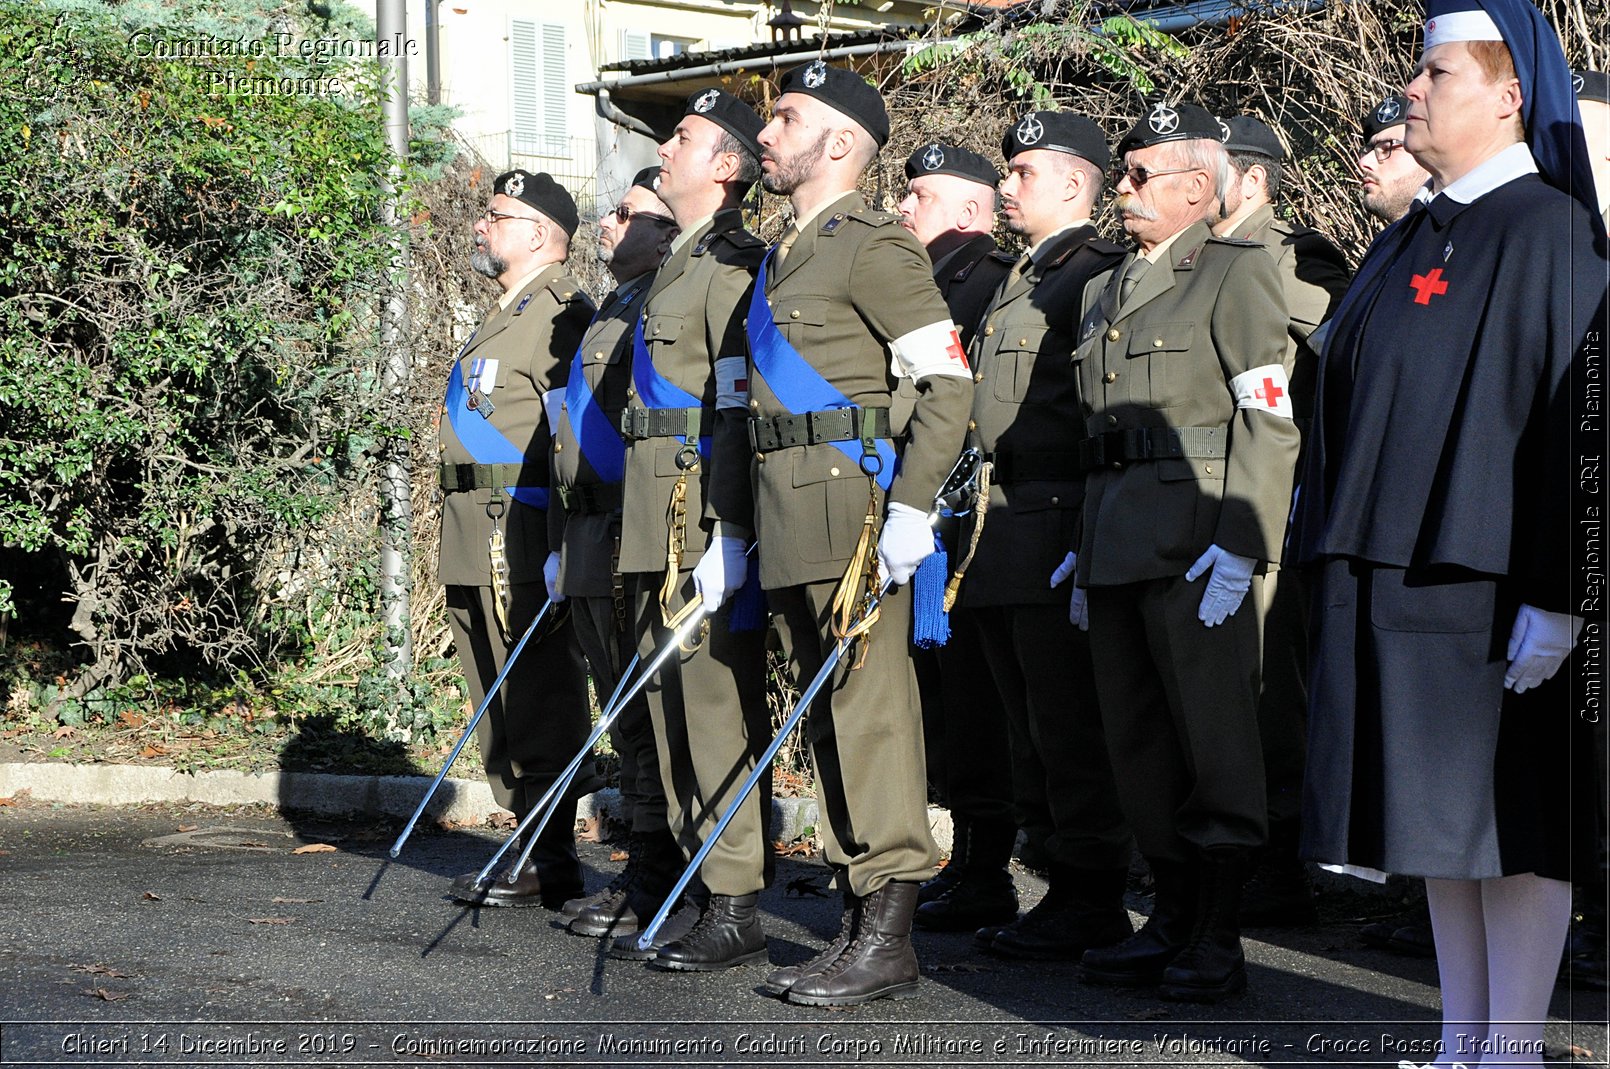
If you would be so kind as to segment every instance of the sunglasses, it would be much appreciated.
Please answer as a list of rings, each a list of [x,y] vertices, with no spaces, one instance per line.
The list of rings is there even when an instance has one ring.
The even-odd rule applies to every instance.
[[[635,217],[675,226],[675,220],[667,216],[638,209],[634,209],[622,202],[612,209],[606,211],[605,215],[613,214],[622,225]]]
[[[1150,170],[1142,165],[1116,169],[1113,173],[1113,184],[1127,176],[1132,186],[1139,188],[1154,178],[1170,175],[1197,171],[1201,168],[1181,168],[1162,170]]]

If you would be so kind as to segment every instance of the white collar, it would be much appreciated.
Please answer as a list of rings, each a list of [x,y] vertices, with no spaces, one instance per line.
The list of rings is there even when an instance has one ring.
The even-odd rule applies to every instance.
[[[1454,182],[1443,188],[1440,193],[1461,204],[1469,204],[1498,188],[1525,175],[1538,173],[1538,168],[1527,143],[1517,142],[1491,157]],[[1429,182],[1416,195],[1417,202],[1428,203],[1435,195]]]

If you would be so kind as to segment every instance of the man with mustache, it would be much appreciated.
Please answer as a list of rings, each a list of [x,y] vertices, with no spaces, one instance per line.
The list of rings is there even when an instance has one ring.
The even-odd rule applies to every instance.
[[[439,577],[445,585],[449,624],[473,702],[478,706],[547,598],[550,429],[564,394],[570,363],[595,308],[564,266],[579,219],[573,198],[547,174],[513,170],[497,177],[487,211],[476,221],[471,266],[503,289],[496,307],[460,351],[450,376],[440,428],[442,507]],[[541,634],[530,641],[476,729],[484,766],[496,802],[523,819],[590,733],[585,668],[568,614],[552,613]],[[492,906],[542,905],[554,909],[584,890],[574,842],[575,800],[601,785],[595,774],[578,776],[539,839],[529,862],[511,883],[505,871],[486,886],[476,886],[473,871],[454,879],[450,893],[465,904]]]
[[[990,302],[970,351],[976,384],[968,444],[983,451],[990,465],[990,498],[970,566],[961,584],[952,626],[984,651],[984,664],[1007,712],[1013,755],[1029,754],[1011,770],[1015,787],[1026,801],[1044,799],[1044,809],[1023,805],[1025,822],[1043,826],[1050,887],[1041,901],[1020,920],[978,932],[977,943],[1006,957],[1077,961],[1087,948],[1117,943],[1133,932],[1122,902],[1131,850],[1102,736],[1088,642],[1067,613],[1064,594],[1055,589],[1072,572],[1063,555],[1076,536],[1084,487],[1077,446],[1083,437],[1073,356],[1082,294],[1093,277],[1108,272],[1124,254],[1122,248],[1099,237],[1091,220],[1110,155],[1103,130],[1088,118],[1060,112],[1031,110],[1009,124],[1001,143],[1009,171],[1001,186],[1004,220],[1028,247]],[[920,909],[919,920],[943,907],[943,900]]]
[[[1088,982],[1157,987],[1164,998],[1215,1003],[1245,988],[1246,974],[1235,914],[1250,852],[1265,841],[1267,814],[1257,715],[1262,573],[1280,558],[1299,439],[1289,396],[1288,315],[1274,259],[1259,245],[1211,233],[1233,173],[1216,119],[1198,106],[1157,102],[1123,141],[1117,203],[1126,230],[1139,243],[1087,309],[1077,355],[1087,435],[1080,454],[1088,474],[1072,611],[1087,618],[1101,710],[1120,801],[1156,882],[1156,902],[1146,926],[1116,947],[1089,950],[1082,960]]]
[[[765,988],[795,1003],[832,1006],[914,996],[920,977],[909,933],[919,883],[932,873],[937,854],[927,826],[921,719],[909,654],[912,598],[905,585],[935,548],[928,513],[961,448],[973,383],[959,339],[921,246],[892,214],[869,210],[854,186],[889,136],[888,116],[881,96],[858,74],[817,60],[785,76],[772,118],[760,135],[764,188],[789,198],[795,221],[762,268],[748,313],[750,441],[730,440],[712,476],[712,498],[718,519],[757,531],[761,577],[785,651],[800,681],[813,678],[841,635],[853,644],[805,721],[823,817],[820,833],[846,899],[840,936],[817,959],[771,973]],[[892,436],[887,412],[897,383],[913,379],[919,395],[901,441]],[[872,617],[866,600],[886,579],[895,584]]]

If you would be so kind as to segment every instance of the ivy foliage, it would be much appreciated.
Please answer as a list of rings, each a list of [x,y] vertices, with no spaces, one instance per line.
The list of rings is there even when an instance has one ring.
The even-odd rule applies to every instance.
[[[377,314],[390,252],[382,217],[382,179],[391,163],[382,129],[378,63],[342,51],[374,37],[362,16],[337,3],[323,19],[261,0],[222,5],[134,0],[114,6],[83,0],[0,0],[0,86],[0,100],[0,356],[0,616],[18,609],[15,593],[47,572],[73,611],[67,628],[86,658],[75,688],[80,696],[154,672],[231,679],[341,657],[340,675],[361,675],[378,635],[374,445],[400,421],[380,401]],[[432,146],[430,163],[443,165],[451,151]]]

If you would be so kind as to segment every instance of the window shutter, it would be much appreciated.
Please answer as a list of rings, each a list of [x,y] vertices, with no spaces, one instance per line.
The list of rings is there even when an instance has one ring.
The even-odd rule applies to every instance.
[[[645,60],[655,58],[652,40],[650,33],[625,30],[621,32],[621,61]]]
[[[512,151],[518,154],[564,156],[568,154],[568,80],[566,64],[566,33],[563,25],[515,19],[510,23]]]
[[[542,28],[541,68],[545,100],[544,132],[550,140],[549,155],[569,156],[568,140],[569,80],[567,76],[565,26],[557,24],[545,24]]]
[[[536,154],[540,149],[538,142],[541,135],[542,93],[539,83],[537,48],[538,28],[534,21],[513,20],[510,33],[512,152],[519,154]]]

